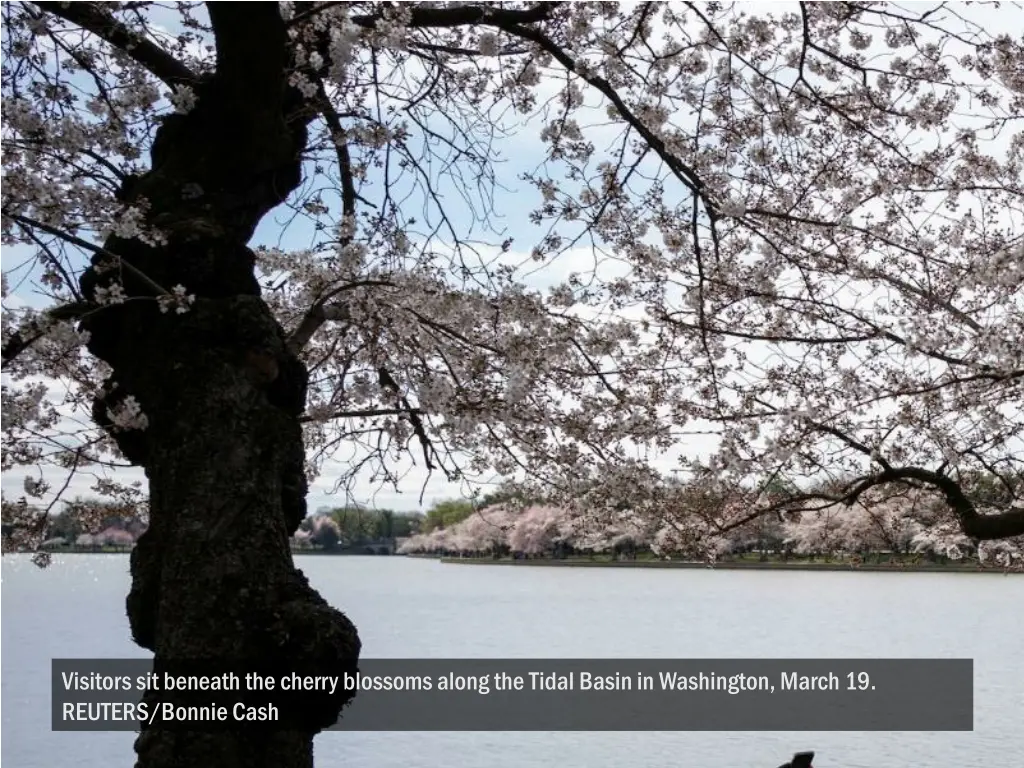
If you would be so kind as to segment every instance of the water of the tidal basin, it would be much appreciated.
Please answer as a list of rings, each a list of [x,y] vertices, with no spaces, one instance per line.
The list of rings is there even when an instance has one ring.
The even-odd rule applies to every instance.
[[[297,562],[330,602],[346,611],[359,628],[365,657],[436,658],[803,658],[970,657],[975,659],[975,731],[954,733],[326,733],[316,737],[317,768],[542,768],[775,768],[797,750],[815,749],[818,768],[939,768],[1024,765],[1024,577],[1003,575],[614,569],[447,565],[424,559],[307,556]],[[50,731],[50,658],[147,657],[129,641],[123,601],[129,585],[127,557],[114,555],[57,556],[52,567],[42,571],[20,556],[2,558],[2,761],[4,768],[110,768],[134,764],[133,733],[55,733]]]

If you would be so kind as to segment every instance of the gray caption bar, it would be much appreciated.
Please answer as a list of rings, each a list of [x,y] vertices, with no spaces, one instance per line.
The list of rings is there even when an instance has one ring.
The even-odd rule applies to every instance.
[[[344,685],[359,692],[332,730],[357,731],[973,731],[973,659],[778,659],[770,660],[534,659],[410,660],[360,660],[358,674],[314,676],[285,670],[275,673],[274,690],[332,690]],[[140,711],[123,706],[138,703],[152,663],[145,660],[53,660],[53,730],[139,730]],[[214,724],[201,719],[211,712],[195,712],[195,731],[244,725],[244,715],[267,681],[255,679],[240,666],[222,677],[234,676],[247,703],[236,712],[229,702]],[[261,727],[274,727],[273,711]],[[97,680],[82,691],[80,680]]]

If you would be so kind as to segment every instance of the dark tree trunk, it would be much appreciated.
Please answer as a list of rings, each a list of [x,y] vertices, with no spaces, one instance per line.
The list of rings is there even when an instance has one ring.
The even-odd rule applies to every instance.
[[[130,558],[133,583],[126,605],[134,640],[154,653],[157,664],[178,660],[290,661],[326,675],[355,670],[360,646],[356,630],[343,614],[329,606],[293,565],[288,540],[305,515],[304,449],[298,417],[304,409],[307,376],[304,366],[286,346],[284,333],[261,298],[248,241],[258,221],[298,185],[309,115],[287,80],[286,33],[275,3],[208,3],[218,48],[217,74],[196,85],[197,104],[188,114],[172,116],[161,126],[152,150],[152,169],[122,189],[127,204],[147,204],[147,219],[167,237],[157,245],[111,237],[104,249],[120,256],[121,266],[106,270],[99,254],[81,281],[87,296],[116,278],[132,300],[98,312],[82,324],[92,335],[88,347],[114,371],[93,411],[131,461],[144,467],[150,484],[151,523]],[[139,768],[295,768],[312,765],[312,736],[336,718],[344,699],[310,698],[302,731],[175,732],[159,724],[145,728],[136,743]],[[137,400],[149,423],[145,429],[117,430],[108,416],[129,395]],[[186,313],[161,312],[154,295],[180,284],[197,299]]]

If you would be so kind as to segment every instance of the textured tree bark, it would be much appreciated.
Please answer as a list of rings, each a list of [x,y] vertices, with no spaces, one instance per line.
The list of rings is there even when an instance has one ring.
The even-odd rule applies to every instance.
[[[217,73],[194,86],[198,101],[190,112],[167,119],[156,134],[150,172],[124,185],[125,203],[145,206],[147,220],[164,234],[165,242],[149,243],[112,237],[104,248],[121,259],[111,267],[100,253],[82,279],[83,293],[89,297],[116,279],[131,300],[98,312],[83,322],[91,352],[112,366],[105,393],[93,411],[130,460],[144,467],[150,484],[151,524],[130,557],[133,585],[126,604],[134,641],[154,652],[156,664],[180,660],[292,662],[324,675],[355,671],[360,645],[355,628],[343,614],[329,606],[294,566],[287,540],[305,515],[304,454],[299,416],[304,409],[307,375],[303,364],[286,348],[284,333],[261,298],[248,241],[258,221],[299,184],[308,115],[287,81],[287,38],[276,4],[258,3],[209,3],[218,50]],[[157,723],[144,728],[136,743],[139,768],[295,768],[312,765],[312,736],[336,718],[347,698],[305,697],[302,730],[276,732],[269,728],[211,733],[182,732]],[[111,423],[110,413],[128,396],[135,397],[148,421],[145,429],[120,430]],[[169,289],[180,284],[197,299],[187,313],[159,310],[154,285]]]

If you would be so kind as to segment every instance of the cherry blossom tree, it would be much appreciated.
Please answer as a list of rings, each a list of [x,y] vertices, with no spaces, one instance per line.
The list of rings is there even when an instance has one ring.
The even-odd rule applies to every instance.
[[[562,509],[545,505],[534,505],[523,510],[516,518],[514,526],[508,536],[508,545],[513,552],[531,555],[550,553],[558,542],[567,542],[571,535],[572,518]]]
[[[474,553],[491,554],[499,553],[509,546],[509,532],[515,524],[513,513],[504,506],[499,505],[477,511],[458,525],[460,540],[464,537],[465,543],[460,549]]]
[[[128,548],[134,544],[134,537],[128,532],[124,530],[115,528],[112,528],[102,531],[94,537],[94,543],[108,546]]]
[[[310,527],[309,539],[312,543],[317,545],[326,549],[334,549],[338,547],[341,542],[342,537],[340,528],[337,522],[331,517],[327,515],[318,515],[311,518],[312,523]]]
[[[804,3],[778,9],[718,3],[11,3],[4,4],[2,244],[27,260],[23,271],[4,270],[4,470],[25,469],[24,497],[54,503],[75,473],[139,465],[148,479],[150,526],[134,548],[128,610],[133,638],[159,658],[295,658],[335,671],[355,665],[360,643],[351,622],[316,593],[292,563],[287,541],[305,516],[308,482],[333,458],[345,463],[341,486],[360,478],[398,486],[409,461],[461,483],[496,474],[576,516],[612,519],[624,510],[659,523],[665,547],[718,544],[759,515],[856,504],[869,490],[890,486],[933,494],[944,506],[934,534],[995,541],[1024,533],[1020,491],[1024,315],[1022,247],[1024,60],[1019,7]],[[140,766],[310,766],[313,731],[336,718],[341,702],[310,698],[309,733],[186,735],[148,727],[136,742]],[[500,228],[503,148],[527,134],[539,149],[516,183],[533,190],[532,232]],[[650,457],[671,454],[685,477],[746,501],[709,510],[685,503]],[[15,499],[4,507],[23,517],[21,547],[33,548],[40,506]],[[1007,491],[980,503],[965,479],[983,471]],[[832,490],[769,494],[778,484],[805,489],[823,476],[842,479]],[[550,521],[523,534],[529,543],[548,536]],[[97,491],[122,494],[131,488],[106,480]],[[712,437],[706,450],[688,450],[697,435]],[[553,276],[540,288],[529,277],[544,268]],[[48,304],[25,302],[32,285]]]
[[[458,543],[453,529],[436,529],[425,534],[418,534],[410,537],[397,548],[397,554],[424,554],[443,555],[458,551]]]

